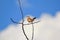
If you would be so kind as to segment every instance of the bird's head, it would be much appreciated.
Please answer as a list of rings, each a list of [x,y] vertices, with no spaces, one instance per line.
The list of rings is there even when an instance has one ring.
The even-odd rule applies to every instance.
[[[27,16],[27,18],[30,18],[30,16]]]

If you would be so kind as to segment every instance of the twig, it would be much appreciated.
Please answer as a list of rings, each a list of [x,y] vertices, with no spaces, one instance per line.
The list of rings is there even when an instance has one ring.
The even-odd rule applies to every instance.
[[[22,18],[22,30],[27,40],[29,40],[29,39],[25,33],[24,26],[23,22],[24,24],[24,17],[21,5],[21,1],[19,0],[18,0],[19,4],[20,8],[19,6],[21,12]]]
[[[33,40],[34,36],[34,26],[32,21],[32,39],[30,40]]]

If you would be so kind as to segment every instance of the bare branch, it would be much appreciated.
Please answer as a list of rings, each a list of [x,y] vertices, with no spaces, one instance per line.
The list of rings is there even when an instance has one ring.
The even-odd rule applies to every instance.
[[[21,0],[18,0],[19,6],[21,7],[19,7],[21,12],[22,18],[22,29],[23,33],[25,36],[27,40],[29,40],[29,39],[26,34],[24,28],[24,23],[23,25],[24,21],[24,17],[23,12],[21,5]]]
[[[21,23],[15,21],[11,18],[10,18],[12,22],[18,24],[23,24]],[[26,23],[28,24],[24,24],[25,25],[31,25],[32,23]],[[34,24],[39,22],[41,21],[36,21],[38,22],[33,22],[33,25]]]
[[[32,21],[32,39],[30,40],[33,40],[34,36],[34,26]]]

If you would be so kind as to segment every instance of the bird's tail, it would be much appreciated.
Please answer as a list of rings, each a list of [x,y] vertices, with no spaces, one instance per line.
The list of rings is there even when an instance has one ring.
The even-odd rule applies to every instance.
[[[34,17],[33,20],[37,18],[35,17]]]

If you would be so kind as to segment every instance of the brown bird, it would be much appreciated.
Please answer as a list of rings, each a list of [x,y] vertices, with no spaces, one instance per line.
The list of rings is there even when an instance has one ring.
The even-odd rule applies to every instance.
[[[27,16],[27,20],[29,23],[33,22],[36,18],[37,17],[32,18],[29,16]]]

